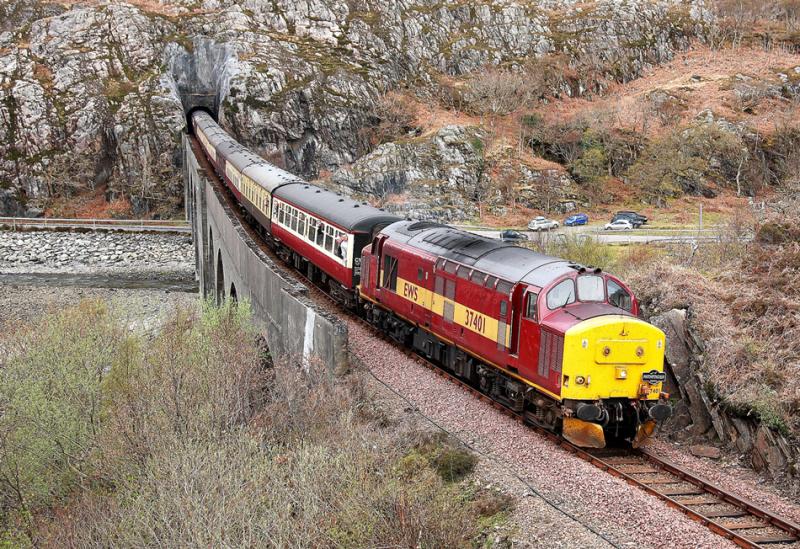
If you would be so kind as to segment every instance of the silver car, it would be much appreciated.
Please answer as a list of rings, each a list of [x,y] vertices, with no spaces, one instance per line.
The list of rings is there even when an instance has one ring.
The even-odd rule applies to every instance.
[[[556,229],[559,225],[558,221],[548,219],[542,216],[538,216],[529,222],[528,227],[529,230],[534,231],[551,230]]]

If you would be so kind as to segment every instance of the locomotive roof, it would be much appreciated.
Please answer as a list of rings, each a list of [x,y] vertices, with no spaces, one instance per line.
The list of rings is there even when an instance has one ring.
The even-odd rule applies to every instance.
[[[557,277],[569,272],[574,272],[570,262],[497,240],[436,223],[401,221],[382,230],[393,240],[397,240],[430,254],[463,264],[514,283],[521,282],[540,287],[544,286]]]
[[[319,216],[349,231],[357,232],[370,231],[377,225],[394,223],[401,218],[371,206],[365,202],[360,202],[322,188],[306,183],[286,184],[274,191],[273,195],[278,198]]]

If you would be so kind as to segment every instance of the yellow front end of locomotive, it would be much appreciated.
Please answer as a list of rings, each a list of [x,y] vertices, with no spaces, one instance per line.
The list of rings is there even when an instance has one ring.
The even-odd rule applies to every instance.
[[[606,315],[583,321],[568,330],[565,335],[561,395],[565,400],[594,400],[618,398],[657,400],[662,390],[663,369],[665,348],[665,334],[658,328],[634,317],[619,315]]]

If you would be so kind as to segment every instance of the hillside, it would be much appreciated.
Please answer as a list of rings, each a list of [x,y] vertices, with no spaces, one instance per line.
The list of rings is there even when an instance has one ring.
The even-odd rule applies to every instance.
[[[100,188],[108,200],[126,200],[133,215],[168,214],[179,207],[180,183],[175,174],[177,142],[184,120],[179,97],[199,89],[217,94],[220,121],[249,146],[288,169],[312,178],[353,162],[383,142],[400,136],[385,107],[385,92],[413,88],[415,96],[448,105],[454,97],[449,84],[484,72],[485,67],[524,67],[533,60],[545,67],[556,61],[571,69],[571,78],[552,81],[554,93],[571,95],[601,92],[613,81],[629,81],[705,36],[713,16],[698,3],[678,1],[594,2],[555,1],[521,4],[510,2],[451,3],[417,0],[406,3],[320,1],[256,3],[220,2],[39,2],[15,0],[0,7],[5,22],[0,43],[0,184],[5,190],[1,201],[5,213],[32,213],[59,205],[51,199]],[[469,206],[496,186],[482,176],[473,181],[455,181],[468,215],[474,210]],[[528,182],[557,180],[551,172],[525,174]]]

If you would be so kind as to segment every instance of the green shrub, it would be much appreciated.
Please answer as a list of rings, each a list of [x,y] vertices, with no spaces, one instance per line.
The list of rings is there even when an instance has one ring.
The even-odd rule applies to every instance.
[[[17,337],[20,342],[1,369],[0,471],[8,481],[15,470],[24,470],[22,502],[16,506],[7,482],[0,482],[4,510],[13,506],[12,515],[0,528],[0,545],[117,546],[201,546],[372,547],[377,546],[470,547],[482,530],[477,517],[492,506],[481,504],[460,479],[472,471],[477,458],[443,437],[412,437],[428,441],[416,446],[401,432],[379,426],[370,414],[360,413],[370,396],[352,377],[362,375],[356,370],[340,380],[313,362],[305,369],[284,361],[267,364],[246,303],[205,306],[201,315],[180,311],[150,340],[132,334],[102,304],[92,302],[56,315]],[[57,503],[67,508],[48,520],[25,520],[35,511]]]
[[[650,145],[628,171],[629,180],[642,191],[643,196],[653,203],[663,205],[666,199],[684,194],[711,196],[715,194],[711,183],[749,193],[753,190],[748,185],[751,179],[746,172],[751,167],[749,150],[741,137],[714,124],[702,123],[678,130]]]
[[[45,318],[7,342],[9,354],[0,366],[0,493],[2,506],[14,510],[24,517],[42,507],[54,504],[78,485],[88,483],[93,470],[92,459],[97,452],[96,439],[102,425],[108,373],[123,357],[128,336],[101,302],[87,300],[76,307]]]

